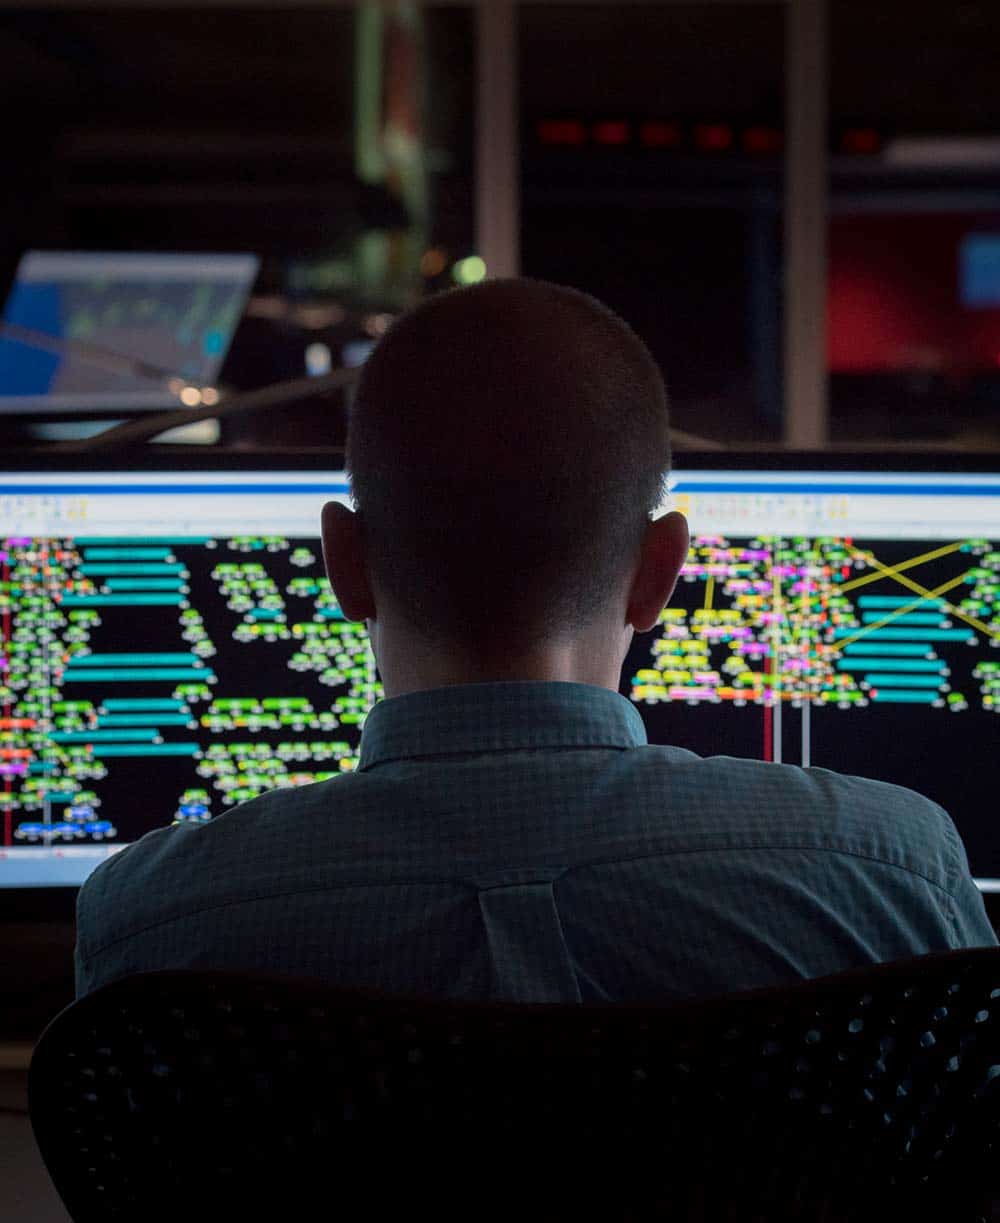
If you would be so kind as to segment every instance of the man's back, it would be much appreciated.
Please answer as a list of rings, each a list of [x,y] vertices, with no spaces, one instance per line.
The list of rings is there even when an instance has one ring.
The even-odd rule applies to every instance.
[[[833,774],[726,758],[701,759],[678,748],[648,746],[636,709],[612,691],[585,684],[528,682],[460,685],[396,697],[375,707],[365,728],[359,773],[298,790],[275,791],[199,827],[179,826],[153,833],[100,868],[80,893],[76,985],[80,994],[127,972],[189,966],[269,969],[405,993],[524,1001],[661,1000],[788,982],[874,962],[996,941],[953,824],[940,808],[908,790]]]

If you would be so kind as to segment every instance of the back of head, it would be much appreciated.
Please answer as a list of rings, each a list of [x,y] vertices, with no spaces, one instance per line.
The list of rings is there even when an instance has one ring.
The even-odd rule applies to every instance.
[[[618,316],[593,298],[572,289],[529,279],[496,280],[432,297],[395,322],[369,358],[359,383],[348,432],[347,460],[373,584],[424,637],[472,648],[502,649],[576,632],[609,605],[634,565],[649,516],[662,497],[670,457],[666,394],[658,368],[642,342]]]

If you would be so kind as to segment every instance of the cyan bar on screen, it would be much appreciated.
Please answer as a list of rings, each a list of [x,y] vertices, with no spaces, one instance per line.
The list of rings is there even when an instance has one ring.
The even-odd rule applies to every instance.
[[[198,660],[197,655],[190,652],[151,652],[131,653],[123,652],[82,655],[77,655],[73,657],[70,665],[74,668],[85,666],[161,666],[195,665]]]
[[[926,598],[918,602],[911,596],[860,596],[857,603],[861,608],[884,609],[889,610],[913,604],[915,609],[933,609],[944,610],[946,606],[945,601],[938,599]]]
[[[67,792],[49,791],[44,796],[47,801],[51,804],[64,803],[71,803],[75,800],[75,795]]]
[[[941,687],[943,680],[940,675],[919,675],[870,673],[865,676],[868,683],[875,688],[889,687],[908,688],[932,688],[936,690]]]
[[[252,608],[248,613],[251,618],[257,620],[276,620],[284,614],[283,609]]]
[[[167,563],[123,563],[100,563],[92,564],[84,563],[79,566],[80,573],[87,577],[108,576],[165,576],[169,574],[181,574],[186,568],[181,562]]]
[[[197,681],[208,682],[214,678],[213,672],[200,668],[136,668],[121,669],[84,668],[76,671],[68,670],[63,674],[63,683],[82,682],[154,682]]]
[[[187,726],[190,721],[190,715],[186,714],[155,712],[148,713],[120,714],[99,715],[97,719],[97,727],[101,729],[108,727],[125,727],[129,726],[153,728],[164,726]]]
[[[889,640],[953,641],[966,641],[972,634],[972,630],[960,628],[947,629],[913,626],[912,628],[890,627],[865,632],[866,639],[870,641]],[[834,629],[834,639],[841,639],[857,635],[860,629],[847,627]]]
[[[60,606],[67,607],[141,606],[180,606],[185,600],[185,596],[181,593],[154,592],[150,593],[135,592],[103,595],[64,595],[60,601]]]
[[[159,737],[155,728],[137,729],[127,729],[123,728],[114,730],[96,730],[65,732],[52,732],[49,736],[54,743],[95,743],[121,741],[126,742],[153,742]]]
[[[909,690],[879,690],[871,694],[872,699],[878,703],[896,703],[929,704],[934,703],[938,698],[938,694],[934,692]]]
[[[164,561],[171,555],[171,550],[167,547],[151,547],[138,546],[134,547],[92,547],[85,549],[83,561]]]
[[[211,537],[191,536],[181,536],[163,537],[157,536],[123,537],[91,537],[79,536],[74,539],[75,544],[80,547],[108,545],[123,546],[134,546],[138,547],[150,545],[180,546],[205,545],[213,541]]]
[[[843,671],[869,671],[873,668],[903,672],[933,672],[941,675],[947,668],[947,663],[938,659],[895,658],[887,657],[883,658],[870,657],[863,659],[842,659],[837,662],[836,669]]]
[[[940,624],[942,617],[941,613],[931,612],[916,612],[893,616],[892,623],[898,625],[923,625],[932,626]],[[863,623],[867,624],[880,622],[886,618],[884,612],[863,612],[861,618]]]
[[[94,744],[92,756],[103,758],[135,756],[181,756],[188,757],[197,755],[201,749],[197,742],[151,744],[118,743]]]
[[[859,641],[847,644],[844,649],[846,655],[865,655],[876,654],[881,655],[908,656],[927,655],[929,647],[918,643],[887,643],[883,642],[879,644]],[[869,634],[873,636],[877,634]]]
[[[165,698],[138,698],[134,699],[120,698],[103,700],[102,705],[109,713],[119,711],[164,711],[187,712],[186,703],[180,700]]]
[[[105,584],[110,592],[149,590],[162,590],[179,591],[185,584],[184,579],[172,577],[165,578],[146,577],[148,578],[109,578]]]

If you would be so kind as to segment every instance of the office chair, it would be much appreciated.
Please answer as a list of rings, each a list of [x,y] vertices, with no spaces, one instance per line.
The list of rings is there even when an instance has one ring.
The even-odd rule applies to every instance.
[[[205,971],[158,972],[122,979],[74,1003],[51,1022],[34,1052],[29,1083],[30,1116],[44,1161],[74,1221],[311,1219],[564,1220],[797,1220],[938,1219],[946,1223],[992,1218],[990,1203],[1000,1180],[1000,948],[936,954],[783,987],[671,1005],[527,1005],[399,998],[288,978]]]

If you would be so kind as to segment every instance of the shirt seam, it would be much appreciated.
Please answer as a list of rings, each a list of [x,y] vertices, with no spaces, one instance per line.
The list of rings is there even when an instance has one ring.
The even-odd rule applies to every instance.
[[[463,877],[445,877],[430,879],[402,878],[369,882],[300,887],[274,892],[267,892],[221,901],[161,918],[100,945],[84,954],[77,943],[77,950],[83,963],[119,944],[163,926],[192,917],[261,900],[275,900],[292,895],[306,895],[331,891],[393,886],[458,884],[479,892],[480,888]],[[856,851],[812,845],[783,845],[760,844],[756,845],[687,848],[665,852],[599,859],[561,868],[555,877],[559,878],[572,872],[602,866],[647,860],[660,857],[677,857],[688,854],[773,850],[816,851],[842,855],[903,871],[924,881],[945,894],[954,905],[959,900],[947,887],[920,871],[908,866]],[[948,917],[954,933],[957,929],[954,915],[949,906]],[[511,870],[528,869],[512,867]]]

